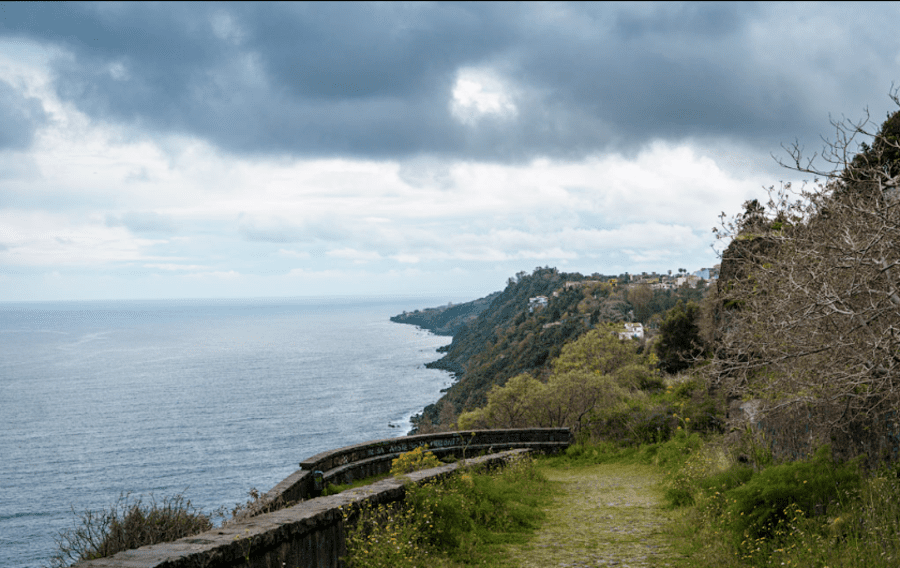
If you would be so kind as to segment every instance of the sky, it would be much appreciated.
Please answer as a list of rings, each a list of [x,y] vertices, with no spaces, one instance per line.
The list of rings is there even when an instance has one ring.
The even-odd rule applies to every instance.
[[[730,3],[502,3],[0,4],[0,301],[316,296],[420,295],[469,300],[503,288],[514,273],[550,265],[569,272],[617,274],[711,267],[718,262],[713,231],[720,213],[737,214],[747,199],[766,199],[766,187],[810,177],[778,166],[784,146],[797,142],[811,156],[834,131],[829,120],[870,116],[879,124],[894,106],[887,94],[900,82],[900,3],[746,4]]]

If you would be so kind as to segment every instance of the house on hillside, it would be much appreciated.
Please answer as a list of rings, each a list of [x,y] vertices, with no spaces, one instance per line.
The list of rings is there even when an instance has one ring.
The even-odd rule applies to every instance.
[[[675,281],[677,287],[681,287],[683,285],[696,288],[701,281],[700,277],[693,275],[685,275],[687,276],[678,277]]]
[[[550,300],[545,296],[537,296],[529,299],[529,312],[533,313],[536,308],[540,307],[542,308],[547,306]]]
[[[624,323],[625,330],[618,333],[619,340],[634,339],[643,339],[644,335],[644,330],[642,324],[638,322],[634,323]]]

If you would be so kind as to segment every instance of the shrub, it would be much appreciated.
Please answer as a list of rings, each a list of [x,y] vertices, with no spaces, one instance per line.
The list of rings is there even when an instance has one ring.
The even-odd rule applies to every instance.
[[[726,510],[732,530],[737,537],[764,538],[774,535],[779,524],[785,520],[787,510],[800,511],[807,516],[823,515],[849,493],[857,493],[862,479],[855,462],[835,464],[832,459],[830,446],[822,446],[812,459],[773,466],[763,470],[752,477],[746,483],[728,491],[725,496],[729,504]]]
[[[900,483],[894,471],[885,468],[867,478],[858,475],[854,463],[834,464],[826,448],[809,461],[770,466],[757,473],[747,465],[737,465],[701,480],[695,508],[685,513],[688,520],[679,530],[693,542],[688,546],[691,566],[723,568],[750,566],[775,566],[895,568],[900,560]],[[755,500],[748,498],[770,488],[774,491]]]
[[[649,402],[645,397],[634,396],[616,407],[604,409],[592,415],[589,432],[593,439],[616,440],[622,443],[637,445],[663,442],[671,438],[677,427],[677,422],[673,417],[673,409],[669,404]]]
[[[395,476],[405,474],[424,469],[427,469],[443,465],[432,452],[428,451],[427,443],[408,452],[403,453],[392,461],[391,473]]]
[[[211,517],[195,509],[182,493],[158,501],[151,495],[149,504],[144,503],[142,496],[134,499],[127,493],[121,495],[115,503],[106,509],[98,511],[87,511],[76,515],[75,526],[71,529],[61,531],[56,538],[58,550],[51,559],[51,567],[64,567],[78,561],[108,557],[122,551],[138,548],[147,545],[171,541],[211,529],[213,525]]]

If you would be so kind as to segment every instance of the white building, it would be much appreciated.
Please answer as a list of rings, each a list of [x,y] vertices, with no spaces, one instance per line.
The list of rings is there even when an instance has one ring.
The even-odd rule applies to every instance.
[[[637,322],[638,323],[624,323],[625,331],[617,333],[620,340],[633,339],[643,339],[644,335],[644,330],[641,323]]]
[[[545,296],[537,296],[529,299],[529,312],[533,312],[537,307],[545,307],[549,304],[549,299]]]

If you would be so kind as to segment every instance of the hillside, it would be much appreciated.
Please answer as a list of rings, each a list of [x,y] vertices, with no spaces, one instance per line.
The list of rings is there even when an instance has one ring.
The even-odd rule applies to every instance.
[[[495,385],[502,385],[512,377],[525,371],[539,377],[549,361],[558,356],[564,344],[573,341],[597,325],[612,322],[639,321],[652,328],[659,315],[674,306],[678,299],[699,299],[703,292],[699,289],[656,290],[640,303],[632,294],[629,302],[629,289],[617,285],[611,277],[586,277],[577,273],[563,273],[554,268],[537,268],[531,275],[521,272],[509,280],[505,289],[482,299],[452,307],[434,308],[395,316],[392,321],[417,325],[429,329],[451,329],[454,322],[465,321],[456,330],[451,344],[441,350],[445,355],[427,366],[452,372],[457,380],[436,403],[425,408],[422,414],[414,418],[417,433],[450,424],[460,412],[482,406],[490,389]],[[546,306],[530,301],[540,297],[546,298]],[[462,316],[477,311],[476,317]]]
[[[494,298],[498,296],[501,292],[496,292],[485,297],[464,303],[424,309],[407,312],[391,317],[390,321],[397,323],[402,323],[414,325],[430,331],[437,335],[451,336],[456,334],[468,323],[473,320],[490,305]]]

